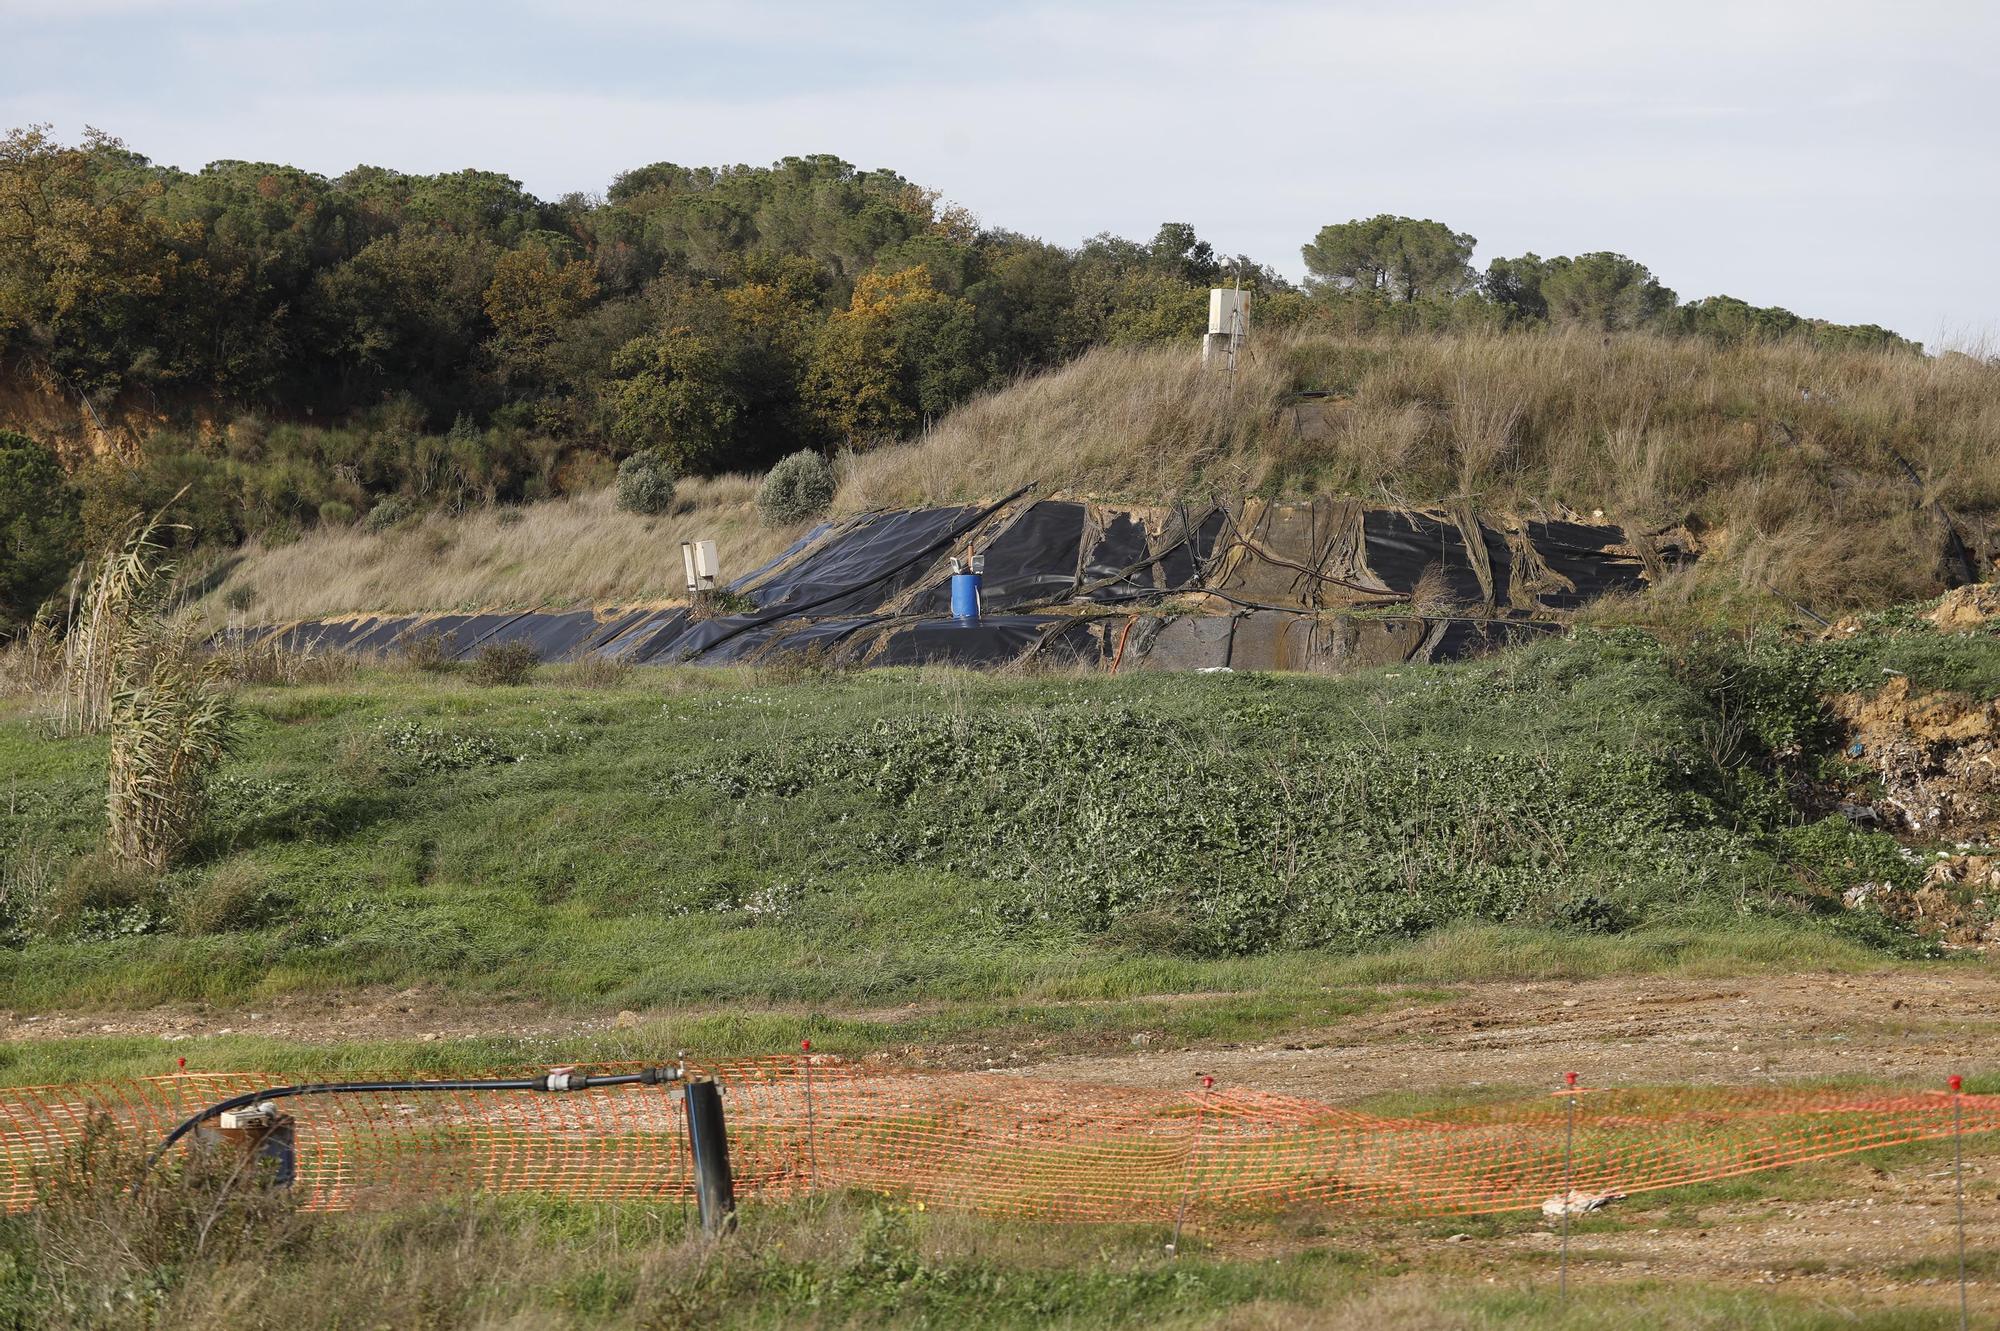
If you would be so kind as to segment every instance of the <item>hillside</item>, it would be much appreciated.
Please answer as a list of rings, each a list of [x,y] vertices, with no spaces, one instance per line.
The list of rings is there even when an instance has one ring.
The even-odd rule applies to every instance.
[[[1602,513],[1633,526],[1689,525],[1702,543],[1701,563],[1619,613],[1642,620],[1796,621],[1926,597],[1989,567],[2000,538],[2000,366],[1957,355],[1931,359],[1775,341],[1720,347],[1700,339],[1513,332],[1483,335],[1292,337],[1263,342],[1236,376],[1204,371],[1184,348],[1105,348],[969,401],[915,440],[843,456],[836,512],[994,498],[1035,481],[1043,493],[1155,503],[1222,496],[1335,494],[1412,507],[1465,498],[1493,511]],[[616,512],[605,493],[423,519],[388,533],[328,525],[277,548],[255,540],[218,570],[211,601],[271,621],[345,611],[551,605],[660,599],[677,591],[677,542],[697,535],[717,539],[726,571],[754,568],[798,533],[758,524],[747,478],[687,484],[675,511],[655,520]]]

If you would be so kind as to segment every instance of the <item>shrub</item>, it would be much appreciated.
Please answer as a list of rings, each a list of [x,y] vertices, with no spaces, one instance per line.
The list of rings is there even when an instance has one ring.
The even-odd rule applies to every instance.
[[[391,495],[380,501],[371,508],[363,523],[366,530],[370,532],[384,531],[414,516],[417,510],[413,502],[401,495]]]
[[[479,652],[472,666],[472,676],[476,683],[487,686],[515,686],[527,682],[540,659],[536,649],[523,641],[488,646]]]
[[[318,510],[319,521],[324,525],[335,526],[351,525],[357,513],[352,505],[340,500],[329,500],[320,504]]]
[[[407,640],[400,649],[403,663],[412,668],[430,673],[447,673],[456,669],[455,652],[455,633],[442,633],[432,632]]]
[[[46,596],[57,590],[81,550],[80,497],[66,479],[54,451],[22,435],[0,429],[0,548],[6,551],[6,559],[0,559],[0,629],[10,622],[26,622]]]
[[[73,933],[99,918],[146,915],[159,894],[157,877],[145,867],[106,849],[72,861],[62,880],[43,900],[43,912],[47,931],[57,934]]]
[[[768,473],[759,488],[756,503],[765,521],[773,525],[786,525],[802,522],[824,513],[832,503],[836,487],[833,469],[823,455],[812,451],[801,451],[783,458]]]
[[[238,583],[233,585],[224,593],[223,602],[226,608],[233,613],[242,613],[248,611],[255,600],[255,590],[247,583]]]
[[[191,627],[173,630],[154,641],[130,648],[121,656],[117,686],[111,700],[108,811],[110,843],[129,860],[163,871],[190,844],[207,806],[207,779],[232,747],[233,710],[226,689],[227,663],[204,653]]]
[[[647,515],[656,515],[667,511],[672,504],[679,473],[667,456],[657,450],[644,450],[626,457],[618,466],[617,503],[621,509]]]
[[[604,656],[587,656],[564,664],[556,674],[557,681],[565,687],[594,689],[618,687],[627,680],[633,668],[627,661]]]
[[[178,904],[178,922],[182,932],[197,935],[212,935],[252,929],[268,921],[273,903],[269,879],[261,868],[246,862],[231,862],[221,866],[182,897]]]

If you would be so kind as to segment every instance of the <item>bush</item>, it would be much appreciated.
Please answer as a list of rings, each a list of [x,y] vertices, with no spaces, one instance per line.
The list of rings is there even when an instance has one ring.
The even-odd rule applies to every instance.
[[[319,505],[318,514],[321,524],[331,526],[343,526],[351,524],[355,520],[356,512],[353,506],[341,500],[328,500]]]
[[[391,495],[378,502],[368,513],[363,525],[368,532],[384,531],[414,516],[417,510],[413,502],[401,495]]]
[[[626,682],[634,668],[627,661],[603,656],[586,656],[565,664],[556,672],[557,681],[565,687],[593,689],[615,688]]]
[[[43,905],[46,927],[51,934],[69,934],[108,924],[117,933],[119,922],[149,916],[158,895],[158,880],[153,872],[108,850],[91,853],[71,863],[61,883],[45,897]]]
[[[269,881],[263,870],[247,862],[225,863],[186,894],[178,903],[178,920],[181,931],[188,934],[211,935],[252,929],[268,921],[274,903]]]
[[[400,649],[403,663],[412,668],[430,673],[448,673],[456,668],[455,653],[455,633],[442,633],[432,632],[407,640]]]
[[[621,509],[647,515],[656,515],[667,511],[672,504],[678,479],[678,471],[664,454],[656,450],[645,450],[628,456],[618,465],[617,504]]]
[[[0,561],[0,629],[12,622],[26,623],[43,600],[59,587],[81,551],[82,532],[79,496],[66,479],[54,451],[22,435],[0,429],[0,549],[7,553]]]
[[[472,678],[479,684],[489,686],[514,686],[526,683],[541,658],[533,645],[523,642],[513,642],[486,647],[479,652],[472,666]]]
[[[787,525],[802,522],[824,513],[832,503],[836,487],[833,469],[822,454],[811,451],[800,451],[786,457],[773,466],[758,489],[756,503],[765,521],[773,525]]]

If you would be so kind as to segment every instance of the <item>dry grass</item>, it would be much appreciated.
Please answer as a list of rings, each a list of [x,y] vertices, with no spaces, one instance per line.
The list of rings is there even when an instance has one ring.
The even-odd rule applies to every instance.
[[[685,594],[679,542],[697,537],[716,540],[725,573],[745,572],[782,550],[802,529],[764,526],[755,508],[756,479],[733,476],[682,482],[673,511],[653,518],[619,510],[610,489],[576,499],[476,511],[457,518],[435,514],[407,527],[372,534],[356,527],[317,530],[293,544],[269,549],[253,541],[232,576],[210,595],[215,609],[233,588],[247,589],[250,618],[269,622],[363,610],[390,611],[552,606],[670,599]]]
[[[849,460],[834,504],[839,512],[999,497],[1033,481],[1046,493],[1068,492],[1106,499],[1171,500],[1211,491],[1233,495],[1258,486],[1269,470],[1263,442],[1293,383],[1285,365],[1273,356],[1252,360],[1234,375],[1204,370],[1193,350],[1104,348],[1056,370],[973,399],[912,444],[870,452]]]
[[[1706,547],[1703,569],[1674,593],[1709,614],[1728,601],[1750,618],[1799,601],[1827,612],[1929,596],[1943,586],[1938,523],[1917,501],[1942,501],[1974,531],[1991,533],[2000,505],[2000,363],[1959,355],[1930,359],[1776,343],[1723,348],[1696,339],[1539,333],[1406,337],[1303,337],[1265,342],[1235,376],[1203,370],[1191,349],[1106,349],[970,401],[916,441],[843,460],[837,512],[995,498],[1034,480],[1044,493],[1152,503],[1259,493],[1279,497],[1334,493],[1415,506],[1462,498],[1498,510],[1570,509],[1639,525],[1696,524]],[[799,530],[761,525],[749,477],[686,482],[675,513],[654,520],[618,512],[609,494],[426,522],[394,533],[322,532],[278,551],[253,547],[225,588],[248,587],[255,617],[270,620],[347,611],[550,605],[671,598],[681,594],[678,541],[697,536],[717,539],[727,571],[747,570],[780,550]],[[1297,390],[1325,390],[1335,397],[1294,403]],[[1897,455],[1916,469],[1924,488],[1911,485]]]

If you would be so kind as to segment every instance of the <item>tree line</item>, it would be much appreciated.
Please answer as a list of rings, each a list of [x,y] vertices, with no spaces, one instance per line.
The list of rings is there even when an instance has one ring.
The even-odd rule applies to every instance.
[[[494,171],[410,175],[365,165],[333,178],[282,165],[222,160],[193,173],[158,165],[94,130],[74,144],[31,126],[0,138],[0,380],[72,401],[86,416],[142,407],[165,422],[136,458],[72,466],[53,497],[30,440],[0,440],[0,531],[13,571],[0,574],[0,621],[17,618],[46,578],[26,574],[25,531],[75,527],[80,541],[183,489],[184,540],[217,544],[450,504],[520,501],[606,485],[619,459],[648,450],[686,474],[761,470],[798,449],[858,448],[909,435],[972,393],[1099,345],[1191,341],[1205,328],[1207,287],[1235,279],[1256,290],[1255,326],[1399,331],[1572,324],[1732,339],[1789,336],[1896,349],[1913,346],[1884,329],[1841,327],[1722,297],[1682,304],[1639,263],[1615,254],[1497,259],[1481,274],[1471,267],[1474,238],[1432,221],[1383,216],[1325,227],[1302,251],[1309,277],[1300,288],[1246,257],[1221,255],[1185,223],[1165,223],[1147,243],[1103,234],[1070,248],[988,225],[893,171],[859,169],[833,156],[789,157],[768,167],[644,166],[618,176],[603,196],[541,200]]]

